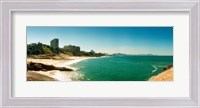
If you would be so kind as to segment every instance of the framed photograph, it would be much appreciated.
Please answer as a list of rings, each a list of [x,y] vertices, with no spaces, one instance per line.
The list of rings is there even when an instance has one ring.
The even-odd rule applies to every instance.
[[[73,26],[29,26],[26,28],[27,32],[27,80],[30,81],[173,81],[173,27],[149,27],[111,26],[105,26],[107,27],[99,26],[81,26],[77,27]],[[56,34],[60,35],[52,39],[52,34]]]
[[[199,71],[199,48],[200,0],[170,0],[166,1],[160,0],[106,0],[33,0],[1,0],[0,16],[0,34],[0,46],[0,77],[0,91],[0,107],[25,107],[30,108],[49,107],[92,107],[103,107],[107,108],[114,107],[122,108],[127,107],[135,107],[146,108],[153,107],[160,108],[164,107],[171,108],[179,107],[188,108],[200,108],[199,81],[200,76]]]

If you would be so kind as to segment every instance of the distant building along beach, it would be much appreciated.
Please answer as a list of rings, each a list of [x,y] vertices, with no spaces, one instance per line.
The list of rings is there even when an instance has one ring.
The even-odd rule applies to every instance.
[[[54,48],[58,48],[59,46],[59,40],[56,38],[50,41],[50,46]]]

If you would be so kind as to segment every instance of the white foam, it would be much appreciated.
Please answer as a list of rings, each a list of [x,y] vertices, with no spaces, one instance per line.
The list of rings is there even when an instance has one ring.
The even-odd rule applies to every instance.
[[[87,57],[82,58],[84,57],[80,58],[82,57],[78,58],[79,57],[75,58],[72,60],[70,60],[63,62],[58,63],[54,66],[59,67],[65,67],[75,70],[72,72],[66,72],[58,71],[54,71],[54,74],[46,74],[46,75],[56,79],[60,81],[68,81],[77,80],[81,77],[83,77],[83,75],[77,72],[77,68],[71,66],[72,64],[77,63],[81,61],[93,58],[95,57],[89,57],[85,58]]]
[[[154,69],[152,72],[152,73],[156,72],[158,68],[157,69],[156,65],[153,65]]]
[[[88,58],[84,57],[85,58],[75,58],[72,60],[67,60],[69,61],[59,63],[54,66],[61,67],[72,67],[70,65],[77,63],[81,61],[93,58],[94,57],[86,57]]]

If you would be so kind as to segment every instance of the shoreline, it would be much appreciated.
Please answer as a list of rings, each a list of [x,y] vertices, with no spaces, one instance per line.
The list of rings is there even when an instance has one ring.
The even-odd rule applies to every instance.
[[[80,62],[84,60],[95,58],[98,58],[96,57],[76,57],[72,56],[74,57],[68,57],[68,59],[63,60],[47,59],[41,59],[27,58],[27,64],[28,62],[41,63],[47,65],[52,65],[56,67],[64,67],[72,69],[73,71],[61,71],[57,70],[41,71],[37,71],[27,70],[27,80],[30,81],[56,81],[54,80],[63,81],[67,81],[78,80],[78,76],[79,77],[81,76],[74,70],[76,69],[73,69],[74,68],[70,66],[70,65]],[[47,79],[49,80],[46,80]]]
[[[65,67],[70,68],[74,70],[73,67],[69,66],[71,65],[88,59],[98,58],[96,57],[71,57],[71,60],[58,63],[54,66],[59,67]]]
[[[165,71],[162,72],[157,75],[153,76],[148,79],[148,81],[173,81],[173,67],[169,67],[171,68],[165,70]]]
[[[78,81],[82,76],[81,74],[76,71],[77,70],[70,65],[89,59],[98,58],[102,58],[100,57],[84,57],[72,56],[65,59],[43,59],[27,58],[27,63],[30,62],[28,63],[32,62],[38,64],[36,63],[41,63],[45,65],[51,65],[57,67],[63,67],[67,68],[72,69],[71,71],[65,70],[66,71],[61,70],[57,70],[53,68],[53,70],[27,70],[27,81]],[[166,70],[163,71],[157,75],[153,76],[152,76],[146,81],[173,81],[173,67],[171,66],[166,67]],[[48,68],[43,68],[46,69]],[[103,55],[102,57],[104,57]]]

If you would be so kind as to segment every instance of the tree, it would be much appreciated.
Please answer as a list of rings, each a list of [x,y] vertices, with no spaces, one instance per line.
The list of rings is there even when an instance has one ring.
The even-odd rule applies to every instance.
[[[44,54],[48,55],[52,55],[53,54],[51,50],[49,50],[51,49],[46,46],[42,46]]]
[[[90,55],[94,55],[95,53],[94,49],[93,51],[92,49],[89,53]]]
[[[53,52],[50,50],[50,46],[48,45],[43,44],[39,42],[40,43],[36,43],[28,44],[27,47],[27,55],[33,55],[46,54],[50,54]]]

